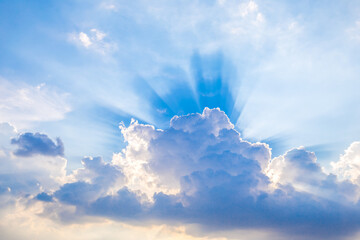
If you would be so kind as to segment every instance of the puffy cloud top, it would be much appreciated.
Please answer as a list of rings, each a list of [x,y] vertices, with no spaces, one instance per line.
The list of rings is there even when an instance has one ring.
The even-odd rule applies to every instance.
[[[233,129],[234,125],[230,122],[228,118],[222,111],[217,111],[220,109],[212,110],[208,109],[210,108],[205,108],[202,114],[190,114],[186,116],[176,116],[172,118],[170,124],[171,128],[185,132],[191,133],[196,132],[204,132],[208,134],[212,134],[218,136],[220,131],[223,129]]]
[[[202,171],[207,169],[222,170],[226,171],[234,175],[247,171],[251,172],[260,171],[262,166],[266,166],[272,156],[268,145],[261,143],[252,144],[240,138],[240,134],[235,130],[225,113],[217,109],[211,109],[205,108],[202,114],[191,114],[184,116],[176,116],[171,120],[169,129],[159,131],[148,125],[142,125],[134,122],[127,128],[122,126],[122,130],[125,139],[128,143],[127,148],[121,153],[115,155],[113,160],[115,164],[121,165],[125,174],[130,181],[129,188],[140,190],[145,187],[150,195],[158,191],[179,191],[180,187],[181,178],[196,171]]]

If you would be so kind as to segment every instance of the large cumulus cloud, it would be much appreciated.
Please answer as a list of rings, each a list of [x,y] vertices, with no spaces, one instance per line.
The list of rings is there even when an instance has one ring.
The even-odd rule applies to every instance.
[[[275,158],[271,158],[271,150],[267,144],[250,142],[243,140],[223,111],[205,108],[202,114],[191,114],[184,116],[176,116],[171,120],[169,128],[162,130],[133,121],[127,127],[122,124],[120,127],[127,145],[120,153],[114,154],[112,161],[107,162],[98,157],[85,157],[82,161],[83,167],[66,176],[66,182],[56,189],[46,189],[35,196],[44,206],[43,215],[65,221],[75,221],[81,216],[83,221],[88,216],[107,218],[138,224],[146,223],[195,224],[207,232],[240,229],[269,229],[295,238],[308,239],[330,238],[339,239],[357,232],[360,228],[359,186],[353,169],[342,170],[345,163],[351,161],[355,169],[357,161],[357,144],[354,143],[334,166],[333,173],[326,173],[316,160],[316,155],[301,147],[292,149]]]
[[[192,114],[179,117],[175,117],[171,120],[169,129],[163,130],[156,130],[153,126],[139,124],[135,121],[128,127],[121,126],[122,132],[128,145],[124,151],[114,156],[113,160],[114,164],[120,165],[123,169],[129,180],[128,186],[133,189],[142,190],[146,187],[147,193],[151,195],[159,190],[164,191],[178,192],[180,189],[181,178],[196,171],[202,171],[207,169],[222,170],[234,175],[244,172],[255,173],[260,172],[261,166],[265,166],[272,156],[269,148],[266,144],[260,143],[250,143],[241,139],[238,133],[225,114],[217,109],[211,110],[206,107],[202,114]]]

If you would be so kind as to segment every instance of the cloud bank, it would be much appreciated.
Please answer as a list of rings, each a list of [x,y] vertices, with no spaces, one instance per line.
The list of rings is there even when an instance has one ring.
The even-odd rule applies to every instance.
[[[202,114],[198,113],[173,117],[169,128],[162,130],[133,121],[127,127],[122,124],[120,127],[127,145],[120,153],[114,154],[112,162],[106,162],[100,157],[85,157],[82,161],[82,167],[65,176],[55,178],[49,174],[58,185],[46,186],[46,180],[38,180],[38,189],[22,187],[22,193],[27,192],[26,199],[43,204],[42,215],[49,218],[59,220],[66,223],[88,221],[94,217],[109,218],[117,221],[135,224],[165,223],[172,225],[196,224],[202,233],[247,229],[270,230],[292,238],[311,239],[331,238],[341,239],[356,233],[360,228],[360,216],[358,175],[355,174],[359,154],[357,142],[353,143],[337,163],[333,163],[333,173],[328,173],[317,163],[315,154],[301,147],[292,149],[280,156],[272,159],[270,147],[264,143],[253,143],[243,140],[223,111],[205,108]],[[61,140],[57,140],[56,144],[44,134],[24,133],[11,141],[20,147],[11,151],[12,156],[20,162],[35,157],[53,158],[63,163],[46,166],[47,170],[64,165]],[[2,194],[15,194],[6,190],[11,182],[5,181],[3,173],[1,180]],[[13,174],[20,174],[22,168],[18,165],[13,167]],[[33,164],[31,168],[35,171],[45,171]],[[30,181],[32,176],[23,175],[23,181]],[[3,165],[6,160],[2,157]]]

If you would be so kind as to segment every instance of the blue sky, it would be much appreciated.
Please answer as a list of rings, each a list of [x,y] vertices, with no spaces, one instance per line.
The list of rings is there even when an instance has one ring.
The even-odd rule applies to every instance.
[[[18,221],[10,213],[18,200],[33,210],[15,210],[33,219],[34,212],[41,213],[41,239],[47,236],[47,227],[57,229],[67,236],[73,234],[64,224],[71,220],[83,228],[92,224],[100,229],[92,233],[94,237],[121,224],[120,236],[135,234],[140,240],[162,229],[165,238],[233,238],[239,231],[249,238],[260,238],[253,230],[258,229],[262,238],[274,239],[303,232],[310,239],[329,236],[308,212],[279,210],[306,206],[324,221],[324,226],[340,225],[332,234],[337,238],[354,237],[360,227],[331,217],[358,218],[358,180],[360,128],[360,67],[360,3],[356,1],[233,1],[229,0],[197,1],[14,1],[0,0],[0,167],[0,205],[4,219],[12,219],[14,227]],[[230,197],[237,191],[258,200],[253,204],[242,198]],[[94,219],[112,221],[110,225],[99,227]],[[211,203],[225,202],[225,208],[211,208]],[[15,231],[8,230],[7,236],[21,239]],[[239,212],[234,221],[228,221],[232,211]],[[248,226],[241,220],[245,215],[250,219]],[[243,204],[248,211],[242,212],[237,208]],[[118,206],[133,203],[127,210]],[[2,224],[0,231],[13,228]],[[268,217],[276,212],[280,213],[276,219]],[[61,210],[76,208],[76,213]],[[340,212],[329,211],[336,205]],[[208,211],[198,208],[202,203]],[[300,173],[310,175],[306,180]],[[280,229],[272,223],[285,226]],[[215,182],[208,186],[203,182]],[[354,215],[348,215],[354,207]],[[304,219],[294,218],[300,214]]]

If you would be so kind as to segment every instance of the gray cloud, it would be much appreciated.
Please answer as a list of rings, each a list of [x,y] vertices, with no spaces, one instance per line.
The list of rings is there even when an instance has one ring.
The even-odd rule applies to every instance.
[[[18,149],[14,151],[14,154],[18,156],[29,157],[38,154],[50,156],[64,156],[64,146],[60,138],[56,138],[56,143],[49,138],[46,134],[36,133],[32,133],[28,132],[28,133],[19,134],[18,138],[12,138],[11,143],[18,146]]]

